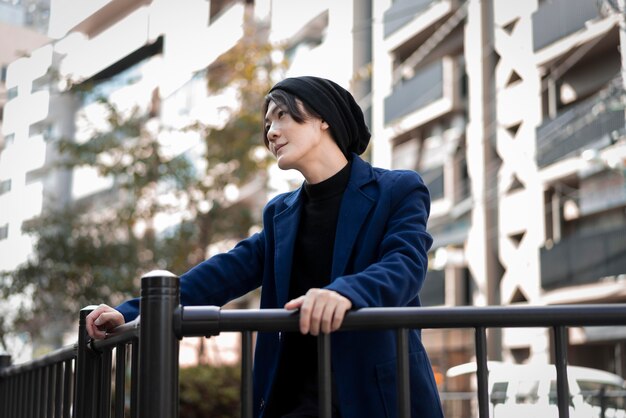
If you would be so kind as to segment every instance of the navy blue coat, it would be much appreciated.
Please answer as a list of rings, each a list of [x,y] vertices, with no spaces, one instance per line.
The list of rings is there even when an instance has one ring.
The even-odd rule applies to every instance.
[[[327,287],[350,299],[354,308],[373,307],[420,306],[418,294],[423,284],[427,267],[427,252],[433,242],[425,227],[431,206],[428,191],[418,174],[412,171],[393,171],[375,168],[354,154],[350,178],[340,208],[333,259],[331,283]],[[299,190],[280,195],[268,203],[263,214],[263,230],[240,243],[229,252],[212,257],[181,276],[181,304],[186,305],[222,305],[262,285],[261,308],[282,308],[287,301],[292,263],[292,257],[302,202]],[[393,331],[337,332],[332,335],[332,365],[342,418],[396,417],[396,337]],[[443,417],[436,386],[429,361],[420,339],[419,330],[409,333],[411,404],[413,418]],[[257,336],[254,371],[254,387],[255,417],[262,417],[277,369],[281,348],[280,334],[263,332]],[[138,315],[138,300],[134,300],[118,306],[128,322]]]

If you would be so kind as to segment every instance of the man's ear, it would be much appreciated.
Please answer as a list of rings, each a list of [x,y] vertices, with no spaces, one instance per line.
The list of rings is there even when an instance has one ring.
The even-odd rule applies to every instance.
[[[329,127],[328,123],[323,120],[321,122],[321,127],[323,130],[327,130]]]

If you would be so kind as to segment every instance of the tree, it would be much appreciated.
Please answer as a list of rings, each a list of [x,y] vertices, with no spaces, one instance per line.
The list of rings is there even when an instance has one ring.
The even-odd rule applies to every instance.
[[[268,164],[269,155],[262,146],[262,126],[261,103],[271,84],[276,67],[271,58],[272,46],[267,42],[263,28],[248,19],[243,40],[207,69],[207,87],[211,95],[227,88],[236,90],[239,103],[222,126],[214,127],[196,121],[186,129],[202,135],[204,147],[203,164],[198,164],[187,155],[169,156],[160,144],[159,135],[165,128],[158,126],[158,108],[121,110],[105,97],[98,99],[107,116],[106,128],[94,129],[90,140],[79,143],[72,138],[58,141],[59,149],[63,157],[62,166],[68,168],[87,166],[112,179],[114,187],[97,195],[54,210],[47,210],[23,228],[36,239],[34,256],[15,271],[0,273],[0,295],[4,298],[17,294],[29,295],[18,307],[20,314],[13,324],[0,323],[0,344],[5,333],[19,328],[37,336],[53,322],[65,328],[76,319],[80,308],[97,301],[114,305],[137,293],[139,276],[155,267],[181,273],[205,258],[208,245],[228,238],[239,239],[246,235],[256,219],[245,205],[233,203],[225,191],[241,188],[263,173]],[[165,231],[156,230],[155,217],[164,213],[182,213],[181,222]],[[80,87],[89,92],[92,87],[85,84]],[[80,94],[80,89],[74,89],[74,94]]]

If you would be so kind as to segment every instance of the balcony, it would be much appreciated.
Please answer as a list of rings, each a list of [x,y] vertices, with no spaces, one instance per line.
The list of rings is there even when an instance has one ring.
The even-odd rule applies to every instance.
[[[560,39],[565,37],[586,27],[586,22],[594,19],[600,17],[598,2],[587,0],[553,0],[541,2],[537,10],[532,17],[533,47],[535,52],[551,44]]]
[[[385,123],[387,124],[395,119],[405,116],[422,108],[444,97],[444,61],[437,61],[417,71],[411,79],[401,82],[395,86],[390,96],[385,99]]]
[[[421,13],[429,7],[435,0],[395,0],[389,9],[383,14],[384,36],[386,37],[408,23],[417,15]]]
[[[576,155],[586,148],[601,148],[611,144],[613,132],[623,130],[625,125],[624,110],[611,108],[610,102],[617,101],[621,92],[620,84],[622,80],[616,79],[611,82],[609,88],[563,112],[554,119],[546,122],[537,128],[536,134],[537,140],[537,163],[539,167],[543,168],[559,160]]]
[[[576,233],[561,240],[550,249],[542,248],[540,252],[541,272],[541,281],[543,289],[549,289],[597,282],[602,277],[613,276],[626,273],[626,228],[626,224],[619,227],[592,233]]]

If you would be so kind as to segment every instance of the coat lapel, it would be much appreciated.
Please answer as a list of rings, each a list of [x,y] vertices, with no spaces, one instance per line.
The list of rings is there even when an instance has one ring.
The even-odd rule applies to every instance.
[[[362,188],[373,179],[372,167],[355,155],[353,159],[353,165],[350,180],[343,196],[339,214],[334,247],[333,260],[331,279],[343,275],[353,249],[356,239],[361,228],[366,219],[368,214],[375,202],[373,198],[364,193]]]
[[[286,208],[274,217],[274,230],[275,244],[274,259],[277,301],[277,306],[281,307],[288,301],[289,283],[291,274],[293,253],[295,241],[299,223],[301,201],[300,197],[301,189],[300,189],[284,200]]]

